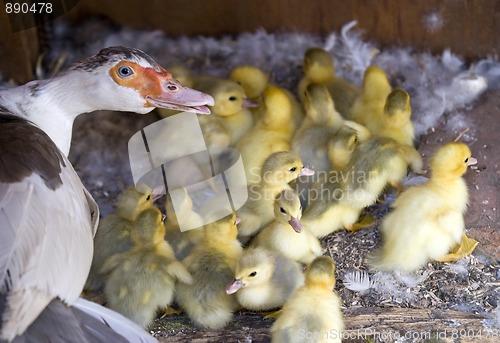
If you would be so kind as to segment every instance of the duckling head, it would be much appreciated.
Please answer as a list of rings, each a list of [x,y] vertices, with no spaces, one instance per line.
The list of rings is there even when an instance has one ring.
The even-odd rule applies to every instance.
[[[386,103],[384,108],[385,120],[386,124],[391,127],[401,127],[410,121],[412,111],[410,103],[410,97],[408,93],[402,89],[396,88],[387,96]]]
[[[330,290],[334,289],[336,281],[334,273],[335,271],[335,265],[331,257],[327,256],[319,256],[312,261],[307,268],[305,275],[305,282],[306,286],[312,286],[319,287]]]
[[[288,223],[292,227],[294,231],[298,233],[302,232],[303,227],[300,222],[300,218],[302,217],[302,208],[298,194],[294,190],[290,189],[286,189],[277,196],[274,205],[274,212],[276,220],[283,223]]]
[[[384,101],[389,93],[391,92],[391,86],[387,76],[385,72],[380,68],[372,65],[368,67],[365,71],[363,82],[363,97],[368,101]]]
[[[141,183],[136,186],[131,186],[126,189],[118,196],[117,203],[117,211],[118,215],[130,221],[134,221],[142,211],[152,207],[153,203],[153,190],[146,185]]]
[[[314,171],[304,166],[299,155],[295,153],[287,151],[282,151],[280,152],[276,152],[270,155],[265,161],[262,167],[262,182],[271,185],[281,185],[286,184],[300,176],[307,175],[314,175]]]
[[[249,100],[246,100],[247,96],[242,86],[235,82],[230,80],[220,80],[213,89],[207,92],[214,97],[215,104],[211,108],[213,114],[221,116],[229,116],[234,115],[249,104]]]
[[[323,49],[314,47],[307,49],[304,55],[304,74],[314,82],[324,82],[330,79],[334,73],[334,62],[332,56],[328,52]]]
[[[270,253],[266,250],[259,247],[246,249],[241,256],[235,268],[235,277],[233,281],[226,286],[226,294],[232,294],[238,291],[239,289],[249,287],[258,287],[267,283],[268,283],[272,276],[274,269],[274,264]]]
[[[165,232],[165,227],[163,223],[163,216],[160,210],[155,207],[151,207],[151,208],[144,210],[138,217],[134,224],[134,227],[131,233],[131,237],[137,246],[154,245],[160,242],[164,242]]]
[[[307,115],[314,123],[319,125],[326,124],[330,126],[337,124],[340,126],[343,120],[340,114],[335,109],[334,103],[328,90],[324,84],[316,83],[310,83],[306,89],[304,99],[304,105]]]
[[[430,167],[432,172],[431,179],[448,180],[456,179],[465,174],[468,166],[476,164],[477,160],[471,156],[471,152],[468,146],[465,144],[457,142],[451,142],[440,147],[431,159]]]
[[[229,78],[242,86],[247,96],[252,99],[259,97],[264,91],[268,84],[269,80],[268,75],[258,68],[253,66],[247,65],[243,65],[235,68],[232,71]]]
[[[229,215],[227,215],[218,220],[205,225],[204,230],[204,235],[205,241],[216,241],[220,239],[227,240],[236,240],[238,234],[237,225],[239,222],[239,218],[237,217],[235,211]],[[215,212],[214,216],[221,218]]]
[[[357,134],[355,130],[347,128],[343,128],[337,132],[335,136],[328,142],[328,155],[331,165],[337,170],[345,168],[351,160],[352,155],[357,146],[359,142]]]

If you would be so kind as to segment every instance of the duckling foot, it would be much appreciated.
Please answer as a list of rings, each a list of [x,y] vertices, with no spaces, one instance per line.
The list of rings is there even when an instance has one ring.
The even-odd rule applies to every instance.
[[[442,262],[451,262],[456,261],[462,258],[471,254],[478,244],[478,242],[472,238],[470,238],[464,233],[461,241],[451,252],[435,261]]]
[[[281,314],[283,310],[280,307],[280,309],[275,311],[263,313],[263,317],[266,319],[277,319]]]
[[[176,314],[182,314],[182,309],[176,309],[170,306],[167,306],[164,310],[162,315],[161,315],[160,319],[162,319],[168,316]]]
[[[374,225],[377,221],[378,220],[371,215],[370,214],[366,214],[360,219],[355,223],[345,228],[352,233],[356,232],[362,229],[368,228]]]

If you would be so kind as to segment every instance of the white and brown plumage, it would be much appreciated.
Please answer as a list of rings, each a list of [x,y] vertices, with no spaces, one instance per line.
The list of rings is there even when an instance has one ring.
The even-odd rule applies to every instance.
[[[80,62],[53,79],[33,82],[0,92],[0,231],[2,238],[0,244],[0,341],[24,340],[37,335],[41,322],[49,327],[47,341],[56,342],[134,341],[130,334],[126,339],[109,330],[115,337],[105,337],[106,324],[98,329],[92,326],[100,322],[76,324],[81,318],[81,311],[69,306],[77,301],[86,279],[92,258],[92,241],[99,218],[97,205],[86,190],[67,158],[70,147],[72,124],[78,114],[103,109],[148,113],[156,107],[174,108],[202,113],[210,113],[204,105],[214,104],[209,95],[184,87],[147,55],[139,50],[121,47],[102,49],[98,54]],[[138,329],[136,341],[152,339]],[[49,328],[53,322],[59,322],[58,327]]]

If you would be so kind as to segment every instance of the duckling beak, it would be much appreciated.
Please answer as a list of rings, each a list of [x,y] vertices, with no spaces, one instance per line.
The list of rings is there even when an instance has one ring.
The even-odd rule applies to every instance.
[[[306,167],[303,167],[299,173],[298,176],[311,176],[315,174],[315,171]]]
[[[241,218],[240,217],[236,217],[235,222],[237,226],[241,221]]]
[[[233,294],[238,291],[238,290],[244,286],[241,280],[242,279],[234,279],[234,281],[227,285],[225,289],[227,294]]]
[[[260,105],[256,102],[250,99],[244,97],[242,107],[245,108],[255,108],[259,106]]]
[[[155,187],[152,191],[152,198],[153,202],[154,202],[163,196],[165,193],[164,189],[165,189],[164,185],[160,185],[162,186]]]
[[[300,233],[302,232],[303,228],[301,224],[299,219],[297,218],[292,217],[289,221],[288,223],[291,225],[295,232]]]
[[[470,157],[467,165],[469,166],[477,164],[477,159],[473,157]]]
[[[181,85],[177,80],[164,78],[161,83],[160,90],[146,96],[146,100],[154,107],[166,108],[166,109],[191,112],[202,114],[211,114],[210,110],[207,106],[214,106],[214,100],[212,96],[196,90]]]

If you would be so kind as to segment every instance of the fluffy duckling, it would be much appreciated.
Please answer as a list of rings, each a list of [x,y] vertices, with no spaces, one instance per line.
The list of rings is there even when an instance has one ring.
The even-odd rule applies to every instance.
[[[392,138],[401,144],[405,144],[413,146],[414,134],[413,124],[410,118],[412,113],[409,94],[402,89],[398,88],[391,91],[391,86],[387,76],[383,70],[375,66],[370,66],[365,72],[362,94],[358,98],[353,106],[351,119],[365,126],[374,134],[384,137]]]
[[[302,209],[298,195],[293,189],[286,189],[275,198],[274,209],[275,220],[259,232],[251,243],[251,246],[262,247],[279,253],[295,261],[307,264],[322,254],[322,249],[319,240],[311,234],[308,230],[303,228],[300,222],[302,214]]]
[[[240,305],[247,309],[258,311],[263,310],[269,310],[281,307],[295,290],[304,284],[304,277],[299,264],[277,253],[258,247],[245,250],[238,261],[236,267],[233,281],[226,286],[226,294],[235,294]]]
[[[259,182],[248,187],[248,201],[236,212],[241,219],[241,223],[238,228],[238,239],[244,244],[263,227],[269,224],[274,218],[273,206],[276,196],[285,189],[290,189],[288,183],[302,175],[313,175],[314,171],[304,167],[299,156],[293,152],[281,151],[273,154],[267,158],[263,165],[261,176]]]
[[[376,66],[372,65],[365,70],[363,81],[362,89],[361,93],[355,101],[352,108],[350,119],[359,123],[371,129],[371,125],[378,115],[382,112],[385,105],[387,97],[390,93],[392,89],[387,75],[382,69]]]
[[[156,208],[150,208],[139,215],[131,233],[134,244],[132,250],[110,257],[103,266],[102,272],[108,274],[105,285],[105,294],[107,298],[109,307],[129,318],[145,329],[153,318],[157,309],[161,307],[167,307],[173,299],[176,280],[188,284],[192,282],[192,277],[183,264],[176,259],[171,247],[165,240],[165,228],[162,221],[162,213]]]
[[[100,271],[103,265],[108,258],[113,255],[124,252],[132,248],[131,232],[134,222],[143,211],[153,206],[153,190],[144,184],[139,184],[136,186],[131,186],[124,190],[117,198],[116,211],[103,219],[99,223],[98,229],[94,238],[94,253],[91,267],[85,288],[86,290],[97,291],[101,289],[104,284],[104,277]]]
[[[225,326],[233,317],[233,312],[239,307],[235,296],[226,294],[225,287],[233,278],[236,264],[242,252],[242,247],[236,237],[238,233],[236,225],[237,221],[236,215],[232,214],[205,226],[203,239],[183,261],[193,277],[193,282],[189,284],[182,284],[177,288],[176,299],[178,303],[187,313],[196,326],[212,329],[219,329]]]
[[[374,132],[380,136],[392,138],[401,144],[406,144],[410,146],[414,146],[414,127],[411,119],[412,110],[410,104],[410,97],[408,93],[401,89],[397,88],[391,92],[388,96],[384,107],[383,114],[378,126]]]
[[[421,171],[422,161],[420,154],[414,149],[407,145],[402,145],[389,138],[373,136],[364,142],[360,142],[351,153],[349,148],[342,153],[342,147],[340,143],[338,155],[345,157],[336,157],[336,161],[341,162],[339,167],[346,163],[341,160],[348,161],[344,168],[333,170],[320,176],[310,192],[310,202],[304,213],[301,221],[304,227],[310,230],[316,237],[321,238],[340,228],[353,229],[362,209],[375,203],[387,184],[397,186],[406,175],[409,164],[414,171]],[[330,154],[336,153],[330,150]]]
[[[326,87],[323,84],[313,83],[306,88],[304,99],[304,106],[306,110],[306,117],[303,122],[300,129],[296,132],[292,142],[292,147],[294,151],[298,152],[305,164],[310,165],[317,171],[325,171],[329,170],[331,166],[328,160],[328,142],[333,139],[341,130],[350,133],[355,132],[360,140],[366,140],[371,136],[370,132],[364,127],[354,122],[345,120],[336,110],[332,99]]]
[[[468,166],[476,163],[476,159],[472,157],[469,147],[462,143],[453,142],[439,148],[432,158],[430,166],[431,176],[427,183],[408,188],[400,194],[392,205],[393,211],[384,218],[381,227],[383,246],[373,254],[369,262],[376,269],[388,271],[397,270],[405,272],[412,272],[425,265],[428,261],[440,259],[448,253],[453,246],[460,243],[465,228],[464,219],[468,198],[467,186],[462,177],[466,172]]]
[[[273,86],[269,86],[264,93],[264,110],[261,114],[260,120],[256,124],[250,131],[245,134],[237,144],[236,148],[241,154],[246,174],[247,182],[253,184],[259,181],[261,174],[260,170],[264,162],[272,153],[280,151],[289,151],[291,147],[290,143],[293,133],[292,106],[287,95],[280,88]]]
[[[165,207],[167,218],[165,222],[166,234],[166,239],[172,247],[175,253],[177,259],[181,260],[186,257],[197,243],[200,242],[203,237],[203,220],[201,216],[193,210],[193,202],[186,189],[183,187],[183,197],[177,212],[174,208],[169,195],[166,196]],[[177,218],[183,218],[183,223],[186,227],[193,228],[186,231],[181,230],[179,223]]]
[[[248,97],[259,105],[256,109],[252,111],[255,123],[259,120],[262,112],[262,97],[265,90],[268,86],[277,87],[275,84],[270,83],[268,74],[267,74],[257,67],[246,65],[236,67],[231,73],[230,79],[242,85]],[[293,93],[284,88],[278,87],[281,91],[285,93],[292,107],[292,116],[294,124],[294,129],[298,128],[304,117],[304,114],[301,105]]]
[[[229,79],[239,84],[243,87],[248,98],[254,101],[259,102],[260,98],[262,94],[266,88],[269,82],[269,77],[267,73],[256,67],[248,65],[242,65],[233,69],[229,77]]]
[[[362,93],[359,89],[347,81],[334,75],[335,71],[334,62],[332,57],[326,50],[319,48],[313,47],[306,50],[304,57],[304,76],[300,82],[298,88],[299,98],[303,101],[306,87],[312,83],[320,83],[325,85],[328,89],[334,101],[337,111],[341,113],[344,118],[351,119],[351,110],[356,98]]]
[[[231,80],[227,80],[208,76],[198,78],[194,84],[195,89],[203,89],[203,91],[213,96],[215,102],[214,106],[210,107],[212,115],[199,118],[203,131],[207,130],[204,126],[208,126],[212,133],[215,129],[214,126],[218,125],[220,130],[227,133],[229,137],[229,144],[234,145],[253,125],[253,118],[251,113],[248,108],[257,106],[258,104],[248,99],[243,87],[237,83]],[[208,146],[219,146],[211,144],[208,138]]]
[[[271,328],[272,343],[327,342],[341,342],[342,332],[344,328],[344,324],[340,307],[341,301],[338,295],[333,291],[336,281],[334,273],[335,266],[331,258],[326,256],[317,257],[308,267],[305,276],[305,285],[297,290],[286,303],[280,316],[276,321]]]

